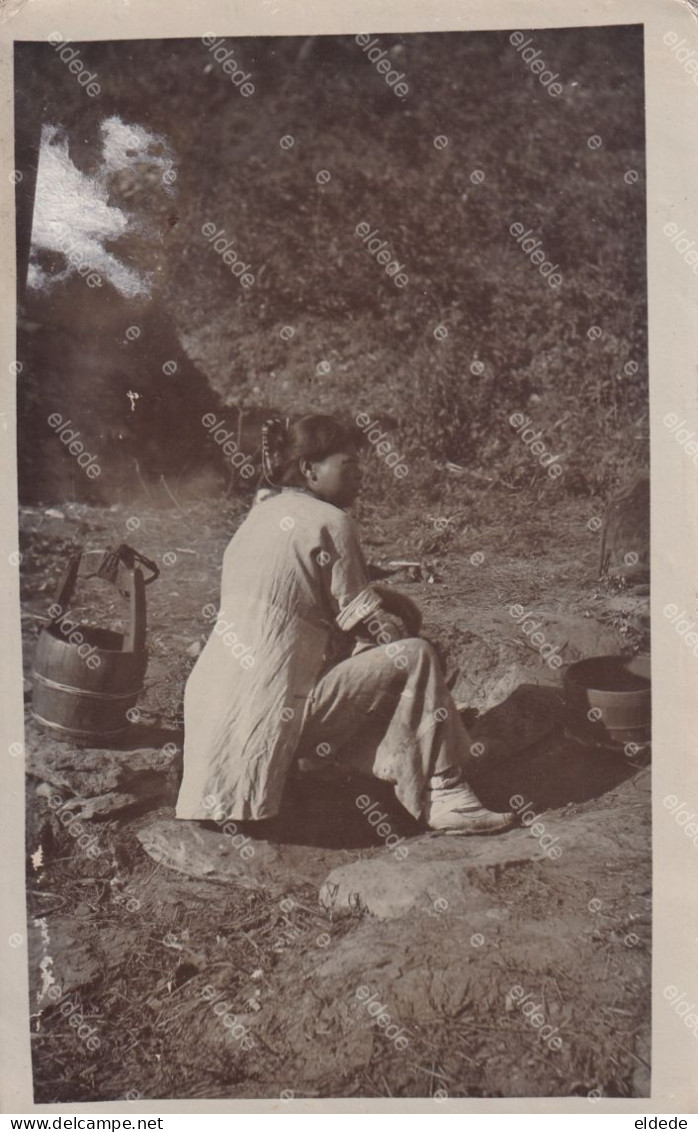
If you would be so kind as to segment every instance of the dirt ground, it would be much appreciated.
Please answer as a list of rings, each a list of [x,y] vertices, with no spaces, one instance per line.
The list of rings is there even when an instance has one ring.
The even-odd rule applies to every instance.
[[[95,860],[82,850],[53,814],[33,760],[50,748],[34,722],[27,720],[30,977],[36,1102],[182,1097],[373,1096],[425,1097],[590,1096],[647,1096],[650,1089],[650,773],[646,761],[584,747],[566,733],[559,671],[548,667],[508,611],[516,602],[534,613],[566,664],[588,654],[648,651],[648,598],[602,587],[597,580],[598,536],[586,525],[598,512],[587,499],[546,507],[489,497],[468,512],[455,491],[450,504],[391,513],[387,505],[361,504],[358,514],[369,559],[387,570],[395,559],[418,562],[391,575],[425,610],[424,634],[438,644],[474,737],[497,739],[494,756],[470,763],[473,781],[486,804],[505,810],[513,793],[521,794],[562,850],[553,856],[522,826],[493,839],[433,836],[416,826],[379,783],[299,771],[290,784],[281,820],[256,834],[254,866],[246,871],[229,845],[209,875],[176,857],[171,794],[86,822],[100,847]],[[247,506],[235,499],[175,506],[23,508],[21,518],[26,695],[36,638],[68,552],[127,541],[160,564],[161,576],[148,590],[149,668],[129,747],[155,749],[182,742],[182,687],[205,634],[202,606],[217,599],[222,551]],[[88,582],[72,610],[84,620],[119,628],[124,606],[114,588]],[[410,853],[399,862],[354,804],[360,791],[377,800]],[[91,1049],[60,1007],[68,998],[99,1039]],[[369,993],[386,1010],[406,1045],[362,1003]],[[225,839],[219,832],[201,830],[200,856]],[[530,1020],[522,997],[536,1005],[551,1035]],[[238,1029],[226,1028],[223,1010],[236,1015]],[[46,993],[52,982],[61,986],[60,1002]]]

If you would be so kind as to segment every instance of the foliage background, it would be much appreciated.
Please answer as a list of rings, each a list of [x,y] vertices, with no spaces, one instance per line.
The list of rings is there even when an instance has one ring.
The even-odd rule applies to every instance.
[[[110,198],[133,217],[136,231],[112,246],[125,263],[155,268],[153,297],[138,306],[107,288],[91,293],[77,275],[46,294],[26,294],[19,333],[20,469],[25,499],[128,495],[164,475],[176,477],[179,490],[210,491],[202,470],[222,458],[200,434],[195,417],[210,403],[236,420],[235,406],[246,408],[240,438],[251,454],[257,450],[260,423],[270,407],[290,416],[315,411],[378,416],[412,472],[402,485],[375,459],[374,475],[396,495],[449,492],[446,460],[514,490],[550,491],[550,479],[507,423],[511,411],[525,411],[566,470],[555,492],[604,496],[646,466],[648,448],[642,27],[636,26],[527,31],[564,88],[560,98],[551,97],[502,33],[447,33],[378,37],[410,88],[404,101],[397,97],[351,37],[227,40],[228,46],[255,83],[255,96],[243,99],[199,39],[77,44],[83,63],[98,74],[103,94],[91,100],[48,44],[16,45],[17,114],[41,105],[43,119],[65,130],[73,162],[87,173],[99,169],[101,121],[112,114],[160,133],[173,148],[176,194],[164,193],[151,167],[133,165],[110,183]],[[46,431],[45,418],[58,401],[84,425],[106,468],[97,488],[75,472],[73,460]],[[224,230],[257,279],[246,291],[200,234],[207,220]],[[554,292],[508,233],[515,220],[530,228],[564,278]],[[362,219],[377,229],[410,278],[400,291],[354,233]],[[135,321],[149,330],[134,349],[123,350],[122,329]],[[180,358],[178,377],[163,380],[162,360]],[[126,387],[141,391],[136,413],[125,395]],[[443,150],[433,146],[438,134],[449,139]],[[440,324],[449,332],[442,342],[433,333]],[[290,150],[278,144],[286,134],[295,140]],[[327,185],[315,179],[320,169],[330,173]]]

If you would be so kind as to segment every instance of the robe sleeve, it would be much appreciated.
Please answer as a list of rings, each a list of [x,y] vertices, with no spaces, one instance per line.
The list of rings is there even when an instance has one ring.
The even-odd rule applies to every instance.
[[[331,572],[330,586],[333,603],[336,607],[335,622],[339,629],[346,632],[351,630],[380,607],[381,599],[370,583],[367,566],[355,527],[348,517],[333,537],[334,551]]]

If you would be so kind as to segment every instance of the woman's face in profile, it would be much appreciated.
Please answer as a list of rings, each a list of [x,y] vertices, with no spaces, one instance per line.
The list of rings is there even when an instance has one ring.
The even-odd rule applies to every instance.
[[[361,476],[358,453],[353,447],[345,451],[333,454],[320,461],[301,461],[301,467],[309,490],[319,498],[340,508],[348,508],[355,500],[361,487]]]

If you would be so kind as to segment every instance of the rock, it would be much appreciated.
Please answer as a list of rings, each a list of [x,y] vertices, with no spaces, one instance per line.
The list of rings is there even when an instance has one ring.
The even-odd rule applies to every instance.
[[[320,890],[320,903],[327,910],[340,915],[362,910],[382,919],[391,919],[432,907],[436,897],[446,893],[450,910],[466,910],[471,918],[477,911],[483,918],[493,905],[491,898],[483,896],[471,878],[478,863],[486,865],[518,862],[545,856],[543,850],[521,828],[498,838],[461,838],[427,835],[409,842],[409,857],[400,861],[391,854],[371,859],[364,859],[336,868],[329,874]],[[483,841],[489,843],[483,854]]]
[[[162,748],[143,748],[132,750],[79,749],[69,743],[58,742],[50,736],[27,729],[27,774],[63,792],[67,791],[82,799],[101,799],[92,806],[95,814],[111,812],[148,801],[173,802],[178,783],[181,754],[172,743]]]
[[[279,894],[289,890],[298,881],[284,864],[283,849],[262,841],[253,840],[242,832],[232,835],[221,830],[210,829],[195,821],[168,819],[149,823],[138,830],[137,835],[144,849],[152,859],[190,877],[255,889],[266,889]]]
[[[469,930],[475,932],[483,930],[482,926],[506,916],[506,908],[478,883],[478,875],[522,862],[549,860],[545,849],[526,827],[517,827],[501,835],[464,837],[429,834],[408,842],[409,856],[400,861],[390,853],[370,859],[362,859],[332,870],[320,889],[320,903],[327,910],[340,915],[362,910],[382,919],[392,919],[411,913],[431,910],[437,897],[446,896],[449,913],[467,915]],[[562,859],[573,861],[581,846],[592,844],[600,858],[619,860],[626,856],[636,856],[644,836],[640,831],[633,838],[613,839],[606,834],[607,819],[603,813],[584,813],[571,818],[543,815],[544,831],[554,838]]]

